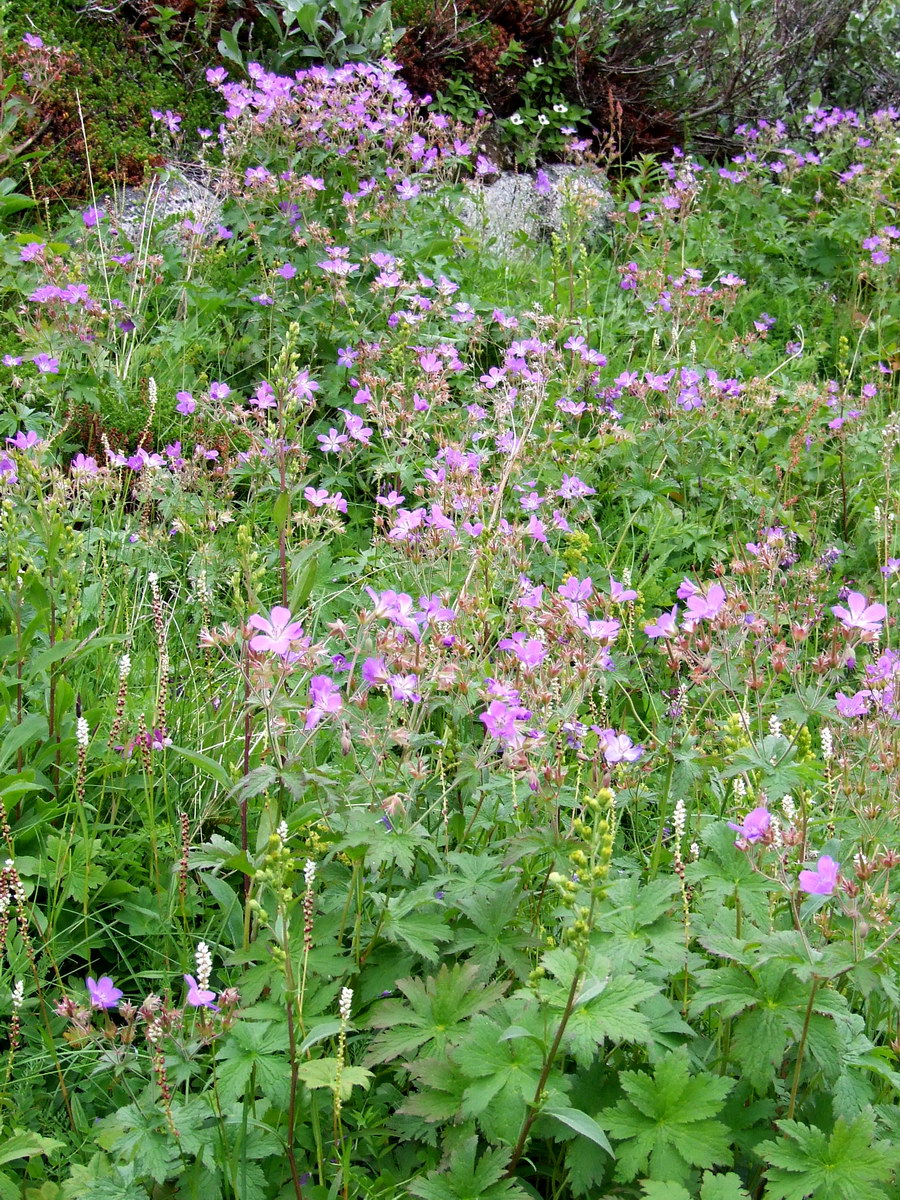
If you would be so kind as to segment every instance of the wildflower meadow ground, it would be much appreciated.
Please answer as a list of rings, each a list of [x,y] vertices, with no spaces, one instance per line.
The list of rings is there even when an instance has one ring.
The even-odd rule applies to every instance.
[[[199,134],[223,207],[217,223],[153,214],[126,228],[113,195],[3,228],[0,357],[0,1039],[0,1197],[33,1200],[324,1200],[328,1198],[726,1200],[878,1200],[900,1188],[899,648],[900,112],[821,109],[739,127],[727,158],[597,159],[583,127],[561,129],[570,161],[607,175],[617,203],[607,234],[587,241],[593,195],[571,185],[559,236],[497,255],[459,217],[462,191],[497,174],[474,128],[411,96],[389,60],[276,75],[251,62],[246,78],[210,68],[222,124]],[[185,131],[177,112],[147,115],[172,155]]]

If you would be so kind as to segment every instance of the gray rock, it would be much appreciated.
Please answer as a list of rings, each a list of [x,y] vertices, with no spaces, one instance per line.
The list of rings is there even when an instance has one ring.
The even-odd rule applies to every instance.
[[[485,186],[475,182],[469,184],[458,206],[458,215],[477,240],[497,253],[506,254],[554,235],[563,236],[574,212],[580,239],[593,244],[609,227],[609,215],[615,206],[605,176],[598,169],[557,163],[542,169],[550,186],[536,190],[537,173],[525,172],[521,173],[503,172],[496,181]]]
[[[110,217],[112,228],[118,228],[134,245],[146,238],[151,224],[157,227],[170,218],[191,219],[212,231],[221,218],[222,202],[214,189],[215,183],[213,174],[205,168],[195,165],[181,168],[169,165],[161,169],[146,186],[138,188],[126,187],[104,197],[100,203]]]

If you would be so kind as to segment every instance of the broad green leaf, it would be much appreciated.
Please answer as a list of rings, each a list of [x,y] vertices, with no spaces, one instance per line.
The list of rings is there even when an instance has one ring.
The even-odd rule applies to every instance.
[[[897,1163],[896,1148],[891,1153],[887,1146],[874,1140],[874,1120],[871,1113],[864,1113],[850,1123],[839,1117],[830,1135],[817,1128],[794,1121],[779,1121],[778,1126],[784,1136],[781,1140],[765,1142],[758,1146],[758,1153],[768,1162],[766,1200],[805,1200],[811,1196],[818,1200],[881,1200],[896,1193],[879,1186],[888,1182]]]
[[[223,1105],[227,1105],[247,1094],[252,1084],[253,1094],[260,1093],[270,1102],[278,1102],[286,1098],[290,1075],[287,1032],[284,1025],[265,1022],[242,1021],[235,1024],[217,1056],[217,1085]]]
[[[441,1052],[464,1036],[468,1023],[476,1013],[494,1007],[509,987],[506,982],[486,984],[480,982],[480,972],[471,964],[456,964],[451,967],[443,964],[437,975],[424,979],[408,978],[397,981],[397,987],[403,994],[406,1000],[390,999],[376,1006],[370,1019],[371,1026],[385,1031],[376,1036],[363,1061],[369,1066],[426,1051],[431,1054]]]
[[[704,1175],[700,1193],[700,1200],[750,1200],[750,1194],[743,1186],[739,1176],[731,1172],[723,1174],[713,1174],[707,1171]]]
[[[337,1089],[339,1078],[341,1099],[350,1099],[353,1087],[368,1088],[373,1073],[362,1067],[346,1064],[339,1070],[340,1064],[338,1058],[322,1058],[300,1063],[297,1069],[299,1078],[311,1089],[327,1088],[333,1091]]]
[[[41,714],[33,713],[25,716],[20,724],[15,725],[6,733],[0,746],[0,769],[4,769],[13,762],[18,751],[23,749],[34,742],[44,740],[48,737],[48,726],[46,718]]]
[[[171,752],[179,755],[220,784],[225,790],[230,790],[234,782],[223,765],[202,752],[174,745],[170,747]]]
[[[414,1179],[407,1186],[411,1194],[424,1200],[525,1200],[526,1194],[513,1180],[503,1178],[510,1155],[507,1149],[487,1149],[476,1162],[478,1139],[472,1136],[455,1149],[449,1160],[449,1168],[444,1172],[432,1172],[423,1179]]]
[[[646,1180],[641,1183],[643,1194],[643,1200],[691,1200],[690,1193],[679,1184],[671,1181],[660,1181]]]
[[[612,1157],[616,1156],[604,1131],[592,1117],[580,1110],[566,1106],[557,1102],[550,1102],[542,1107],[541,1111],[543,1115],[552,1117],[598,1145]]]
[[[309,1049],[320,1042],[339,1033],[343,1023],[337,1019],[330,1019],[315,1026],[304,1039],[298,1048],[298,1055],[303,1054]]]
[[[619,1078],[625,1094],[614,1108],[604,1110],[601,1115],[610,1134],[622,1143],[617,1149],[619,1160],[616,1171],[617,1178],[626,1182],[649,1168],[650,1178],[686,1183],[692,1168],[731,1164],[729,1129],[716,1117],[735,1081],[706,1073],[691,1076],[687,1049],[683,1048],[670,1054],[655,1065],[652,1076],[642,1072],[624,1072]]]
[[[24,1130],[15,1130],[10,1135],[2,1135],[0,1142],[0,1164],[5,1164],[15,1160],[47,1154],[64,1145],[63,1142]]]

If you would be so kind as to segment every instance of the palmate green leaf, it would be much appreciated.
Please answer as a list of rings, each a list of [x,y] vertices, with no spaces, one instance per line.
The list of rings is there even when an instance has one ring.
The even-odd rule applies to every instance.
[[[419,1090],[409,1095],[398,1111],[419,1117],[428,1122],[455,1121],[461,1109],[463,1093],[467,1085],[467,1080],[457,1065],[445,1058],[420,1058],[408,1066],[410,1076],[420,1084]]]
[[[620,1079],[625,1095],[616,1106],[601,1112],[602,1121],[613,1137],[624,1143],[616,1148],[619,1160],[615,1176],[627,1182],[649,1168],[650,1178],[683,1182],[690,1176],[690,1168],[731,1164],[730,1135],[727,1126],[715,1119],[735,1081],[707,1074],[691,1076],[687,1048],[682,1048],[669,1054],[655,1066],[652,1077],[644,1072],[625,1072]]]
[[[425,830],[419,826],[414,826],[409,829],[389,828],[384,823],[383,817],[365,807],[354,807],[347,812],[345,834],[334,846],[334,851],[363,851],[365,865],[371,870],[380,871],[394,864],[407,879],[411,874],[416,863],[423,855],[431,857],[432,847]],[[359,855],[351,854],[355,859]]]
[[[102,1148],[113,1152],[121,1162],[133,1164],[137,1176],[148,1175],[155,1183],[162,1184],[177,1171],[180,1160],[179,1148],[167,1125],[165,1115],[161,1109],[144,1110],[138,1102],[121,1108],[109,1118],[101,1122],[98,1142]]]
[[[573,1196],[593,1197],[601,1194],[597,1189],[606,1176],[611,1160],[599,1152],[593,1142],[585,1138],[575,1137],[566,1144],[565,1159],[568,1186]]]
[[[838,1119],[830,1136],[821,1130],[795,1121],[778,1121],[784,1140],[764,1142],[758,1146],[758,1153],[769,1163],[765,1200],[805,1200],[811,1196],[818,1200],[883,1200],[889,1193],[879,1185],[887,1183],[896,1164],[896,1153],[891,1154],[885,1145],[874,1141],[874,1117],[867,1111],[851,1122]]]
[[[692,1200],[689,1192],[679,1184],[672,1181],[662,1181],[646,1180],[641,1182],[643,1200]]]
[[[743,1186],[739,1176],[731,1172],[723,1174],[714,1174],[710,1172],[704,1172],[700,1193],[700,1200],[750,1200],[750,1194]]]
[[[63,895],[79,900],[84,898],[86,892],[95,890],[108,882],[108,876],[95,860],[103,854],[102,842],[98,839],[84,841],[52,835],[46,841],[46,861],[54,866],[54,882]]]
[[[733,1018],[759,1001],[759,988],[752,976],[737,967],[726,966],[698,971],[695,976],[695,985],[698,989],[691,1003],[691,1014],[699,1014],[714,1006],[718,1017]]]
[[[370,1066],[427,1050],[431,1054],[442,1052],[464,1035],[467,1024],[474,1015],[497,1004],[507,990],[508,982],[486,984],[481,982],[479,969],[471,963],[457,964],[450,967],[443,963],[437,975],[422,980],[413,978],[398,980],[396,985],[405,997],[405,1001],[390,999],[375,1008],[369,1023],[375,1028],[386,1030],[375,1038],[364,1059],[364,1064]]]
[[[453,947],[459,951],[472,950],[472,961],[487,971],[493,970],[499,961],[514,970],[520,979],[525,979],[532,965],[526,952],[537,944],[535,939],[517,918],[522,892],[518,879],[509,879],[491,889],[480,889],[472,895],[458,898],[457,905],[473,924],[474,929],[459,928]]]
[[[338,1079],[340,1095],[343,1100],[349,1099],[353,1088],[357,1086],[367,1088],[373,1074],[363,1067],[347,1064],[341,1065],[340,1060],[336,1058],[320,1058],[298,1064],[298,1076],[309,1089],[327,1088],[333,1091],[338,1090]]]
[[[381,933],[389,942],[406,947],[429,963],[436,964],[439,958],[438,946],[451,940],[452,933],[433,904],[430,909],[413,909],[410,896],[391,896],[382,919]]]
[[[731,907],[739,900],[744,915],[761,928],[768,924],[769,893],[780,890],[778,886],[757,873],[746,856],[734,846],[735,834],[724,821],[707,827],[700,836],[713,853],[687,865],[686,874],[689,882],[701,885],[703,911],[715,914],[724,907]]]
[[[563,1045],[572,1055],[578,1065],[586,1069],[598,1053],[602,1053],[604,1042],[632,1042],[649,1040],[651,1036],[650,1022],[638,1006],[658,994],[659,990],[655,984],[624,974],[607,979],[600,990],[587,1001],[574,1009],[564,1034]]]
[[[503,1178],[510,1156],[509,1151],[504,1149],[486,1150],[476,1162],[478,1139],[472,1136],[455,1149],[447,1172],[432,1172],[423,1179],[416,1179],[407,1185],[410,1193],[425,1200],[525,1200],[526,1194],[514,1181]]]
[[[772,959],[751,972],[731,965],[696,973],[699,989],[692,1005],[692,1012],[697,1013],[713,1008],[724,1017],[736,1018],[732,1041],[733,1057],[740,1065],[744,1077],[759,1094],[766,1092],[790,1049],[801,1038],[811,986],[797,979],[786,962]],[[823,987],[817,992],[807,1031],[807,1045],[811,1060],[824,1070],[830,1079],[837,1079],[850,1034],[849,1026],[845,1029],[846,1002],[833,988]]]
[[[762,786],[772,803],[791,792],[796,792],[797,788],[814,781],[818,772],[814,766],[797,760],[798,751],[796,746],[788,746],[784,738],[768,735],[762,739],[761,748],[749,747],[738,751],[734,754],[731,765],[721,772],[723,778],[730,778],[753,771],[757,772]]]
[[[684,933],[682,924],[671,915],[673,898],[678,888],[678,881],[671,877],[659,878],[643,887],[636,875],[617,881],[609,888],[604,906],[597,917],[593,943],[600,952],[621,967],[648,963],[658,967],[657,973],[662,976],[678,969],[684,963]]]
[[[535,1094],[543,1066],[543,1051],[530,1037],[500,1041],[503,1027],[487,1016],[482,1015],[473,1019],[464,1039],[450,1052],[450,1056],[470,1082],[463,1095],[461,1114],[465,1117],[475,1117],[484,1135],[492,1142],[514,1142],[526,1114],[528,1105]]]
[[[236,1023],[218,1054],[216,1079],[221,1103],[226,1106],[245,1095],[252,1082],[254,1090],[276,1104],[286,1097],[290,1074],[287,1052],[288,1046],[287,1031],[283,1025],[266,1022],[241,1021]]]

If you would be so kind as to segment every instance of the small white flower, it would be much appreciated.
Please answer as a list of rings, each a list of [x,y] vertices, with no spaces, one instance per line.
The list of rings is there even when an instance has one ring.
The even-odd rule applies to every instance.
[[[770,824],[770,832],[773,838],[773,843],[778,850],[782,849],[784,844],[783,838],[783,834],[780,822],[776,815],[772,813]]]
[[[690,854],[693,861],[697,861],[700,856],[700,848],[698,842],[692,842],[690,845]]]
[[[520,126],[524,123],[522,115],[518,112],[515,112],[509,119],[513,125]]]
[[[282,843],[286,843],[289,836],[288,826],[286,821],[282,820],[279,824],[276,831],[277,835]]]
[[[316,864],[312,859],[307,859],[304,866],[304,877],[306,888],[311,889],[315,881],[316,869]]]
[[[790,794],[786,794],[782,799],[781,804],[786,820],[793,825],[796,817],[796,806]]]
[[[830,761],[833,756],[833,735],[830,727],[826,726],[821,729],[821,746],[823,759],[826,763]]]
[[[568,112],[568,107],[564,104],[558,103],[553,106],[553,111],[559,115],[563,115]]]
[[[548,126],[550,123],[549,119],[544,113],[539,114],[537,119],[539,124],[542,126]]]
[[[542,57],[538,57],[533,60],[533,67],[538,68],[542,66],[544,61]]]
[[[683,799],[679,799],[676,804],[673,815],[673,822],[676,838],[679,844],[684,836],[686,824],[686,807]]]
[[[76,741],[78,746],[82,748],[87,748],[89,744],[89,726],[87,720],[83,717],[78,717],[76,723]]]
[[[339,1013],[341,1021],[348,1021],[350,1018],[353,995],[353,989],[345,987],[341,989],[339,1000]]]
[[[197,946],[195,953],[195,958],[198,986],[200,990],[207,990],[212,969],[212,954],[207,944],[201,941]]]
[[[782,725],[779,719],[773,714],[769,719],[768,726],[770,735],[774,737],[780,737],[782,734]]]
[[[131,659],[130,654],[126,653],[119,658],[119,675],[120,681],[127,680],[131,670]]]
[[[13,1012],[17,1012],[21,1009],[24,999],[24,984],[22,980],[18,980],[14,985],[11,991],[11,1004]]]

